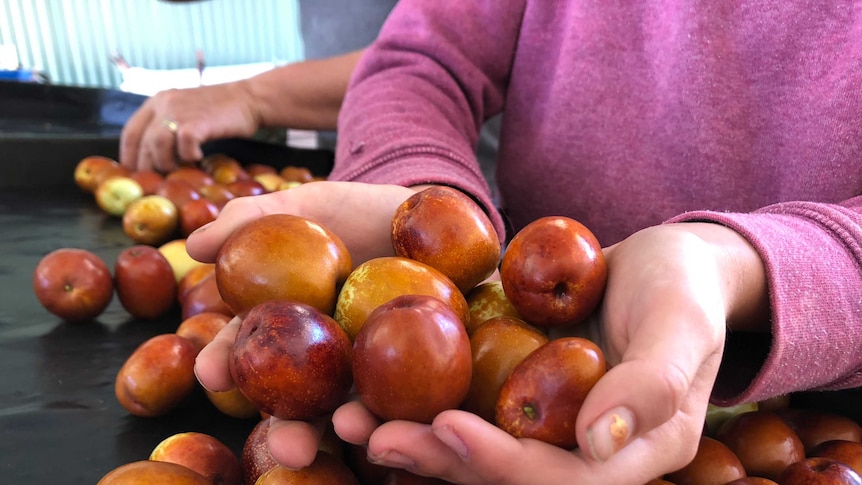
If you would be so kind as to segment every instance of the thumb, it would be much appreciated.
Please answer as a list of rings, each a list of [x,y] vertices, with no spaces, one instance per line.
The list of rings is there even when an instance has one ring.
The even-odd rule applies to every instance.
[[[578,418],[578,440],[593,459],[603,462],[633,440],[676,418],[680,418],[673,429],[679,441],[700,436],[711,389],[717,373],[723,346],[723,323],[719,328],[701,317],[701,326],[691,319],[681,318],[676,324],[665,317],[651,322],[646,320],[640,324],[623,355],[621,363],[610,369],[596,384],[587,396]]]

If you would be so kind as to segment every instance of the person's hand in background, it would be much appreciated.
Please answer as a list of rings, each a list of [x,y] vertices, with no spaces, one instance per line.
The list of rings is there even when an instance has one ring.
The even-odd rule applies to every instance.
[[[203,87],[163,91],[148,99],[130,119],[124,128],[120,144],[120,162],[131,170],[155,169],[165,172],[175,168],[179,162],[196,162],[203,158],[202,144],[208,141],[233,137],[250,137],[260,128],[266,127],[317,130],[335,130],[338,115],[350,75],[363,50],[324,59],[306,61],[285,65],[242,81]]]
[[[260,125],[260,115],[247,85],[241,82],[187,89],[177,89],[160,92],[148,99],[128,121],[122,132],[120,150],[120,161],[127,167],[134,170],[153,169],[165,172],[172,170],[181,162],[194,162],[203,158],[201,145],[210,140],[232,137],[247,137],[253,135]]]

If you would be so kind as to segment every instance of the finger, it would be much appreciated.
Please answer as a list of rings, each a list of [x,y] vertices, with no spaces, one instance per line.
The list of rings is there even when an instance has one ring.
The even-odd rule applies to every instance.
[[[194,120],[191,120],[178,123],[175,141],[175,153],[180,161],[189,163],[198,161],[203,158],[203,152],[201,148],[202,143],[207,140],[206,134],[205,121]]]
[[[281,420],[276,418],[270,418],[270,425],[267,436],[267,444],[274,459],[287,468],[298,469],[310,465],[314,460],[318,450],[320,441],[325,425],[322,421],[310,422]]]
[[[227,391],[233,389],[235,385],[232,380],[229,369],[229,360],[241,321],[238,317],[234,317],[225,327],[221,329],[211,342],[200,351],[196,359],[194,368],[197,379],[204,388],[211,391]]]
[[[446,411],[438,416],[431,426],[405,421],[393,421],[383,424],[374,432],[368,445],[369,460],[379,465],[406,469],[416,474],[441,478],[452,482],[464,484],[514,484],[541,483],[549,485],[559,483],[572,483],[572,476],[584,475],[576,467],[586,468],[590,466],[576,455],[566,450],[533,440],[517,440],[500,429],[475,415],[461,411]]]
[[[139,152],[139,163],[143,166],[148,166],[163,172],[169,172],[177,167],[176,150],[176,132],[179,128],[179,124],[175,126],[169,123],[177,123],[168,118],[158,118],[154,117],[147,126],[142,137]]]
[[[216,220],[202,227],[188,236],[186,246],[188,254],[196,260],[204,262],[214,262],[217,254],[222,245],[233,232],[240,227],[266,214],[279,212],[281,207],[286,211],[288,206],[283,200],[284,196],[288,191],[280,191],[252,197],[240,197],[229,201],[224,207]]]
[[[348,402],[341,406],[334,412],[332,420],[336,434],[343,440],[349,443],[357,445],[366,445],[373,431],[380,425],[380,420],[375,417],[362,403],[357,400]]]
[[[141,140],[146,127],[151,123],[153,116],[153,112],[149,107],[149,105],[145,103],[128,121],[123,128],[121,135],[120,146],[120,161],[122,165],[133,171],[143,170],[152,168],[149,166],[142,166],[142,160],[140,160],[139,151],[141,147]]]
[[[644,315],[633,334],[620,364],[610,369],[596,384],[587,396],[578,418],[578,441],[596,461],[604,461],[634,439],[667,422],[676,416],[683,424],[679,440],[692,440],[701,431],[710,389],[716,375],[723,345],[723,332],[715,331],[716,326],[722,327],[724,323],[712,322],[699,310],[680,307],[674,308],[662,307],[655,313]]]

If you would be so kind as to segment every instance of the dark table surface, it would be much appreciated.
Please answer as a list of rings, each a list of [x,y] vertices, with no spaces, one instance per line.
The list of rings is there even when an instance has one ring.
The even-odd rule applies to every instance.
[[[114,396],[114,382],[117,371],[136,346],[151,336],[174,331],[182,318],[177,310],[155,321],[136,321],[123,310],[115,296],[106,312],[95,321],[81,324],[65,324],[42,308],[33,294],[31,283],[34,267],[45,253],[61,247],[77,247],[91,250],[102,257],[111,268],[119,252],[130,245],[117,220],[103,214],[88,195],[70,187],[63,191],[42,192],[23,190],[0,192],[0,359],[0,483],[35,484],[94,484],[109,470],[124,463],[148,458],[150,451],[163,439],[175,433],[186,431],[206,432],[218,438],[239,453],[246,437],[257,420],[241,420],[228,417],[214,408],[200,391],[170,415],[158,418],[133,417],[121,407]]]

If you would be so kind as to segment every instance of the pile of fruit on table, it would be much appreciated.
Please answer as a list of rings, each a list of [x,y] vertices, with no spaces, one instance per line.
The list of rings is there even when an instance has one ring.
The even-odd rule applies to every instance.
[[[222,246],[214,263],[195,262],[185,251],[185,236],[214,219],[230,199],[292,188],[319,179],[300,167],[244,166],[224,155],[210,155],[199,167],[185,166],[168,173],[128,172],[111,159],[95,156],[80,161],[73,178],[109,216],[119,218],[130,245],[110,264],[86,248],[62,248],[45,255],[34,270],[34,291],[45,309],[68,322],[86,322],[98,317],[115,297],[135,320],[153,320],[181,308],[175,331],[155,335],[141,342],[117,371],[114,395],[127,412],[142,419],[158,419],[172,413],[200,389],[194,373],[195,356],[233,320],[238,326],[229,365],[236,388],[221,392],[203,391],[210,403],[228,418],[256,420],[239,455],[206,432],[178,432],[153,445],[151,456],[118,466],[103,477],[100,484],[133,483],[146,477],[162,483],[273,484],[442,483],[366,462],[363,448],[344,443],[328,428],[313,466],[298,471],[279,467],[265,448],[269,417],[308,421],[324,419],[348,399],[351,391],[381,420],[405,419],[428,423],[444,409],[463,409],[475,413],[517,437],[538,439],[570,450],[578,445],[573,426],[586,395],[608,367],[600,348],[586,337],[549,338],[549,330],[577,325],[589,318],[603,297],[607,271],[600,244],[588,228],[567,217],[540,218],[516,234],[504,251],[487,216],[470,198],[451,188],[435,187],[418,192],[401,205],[392,218],[391,237],[395,255],[355,264],[340,237],[316,222],[285,214],[264,216],[241,227]],[[654,480],[651,484],[858,483],[862,467],[862,429],[853,418],[832,412],[792,407],[788,398],[730,408],[711,408],[695,459],[685,468]]]

